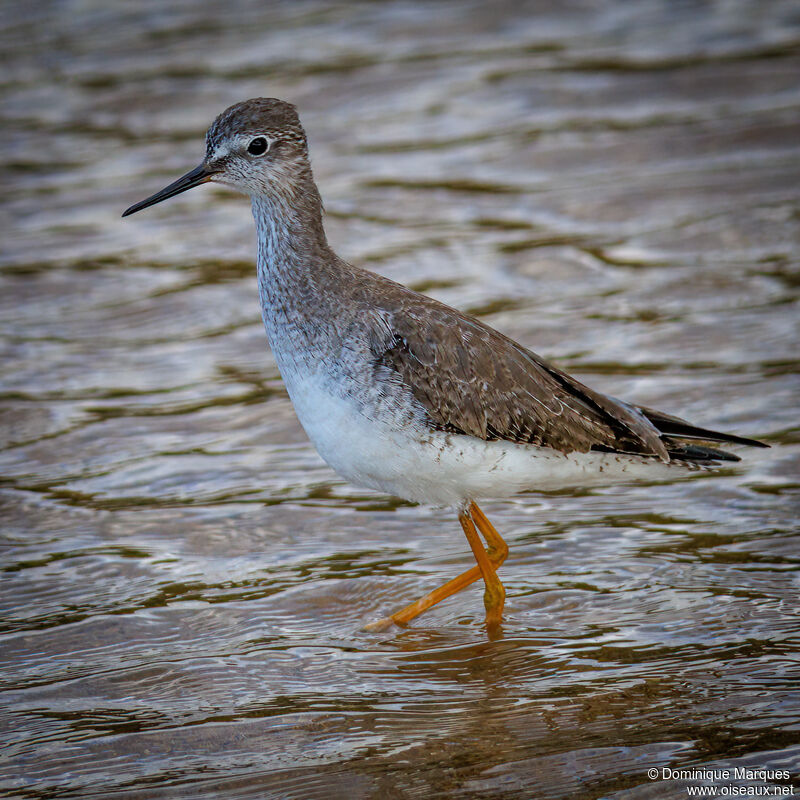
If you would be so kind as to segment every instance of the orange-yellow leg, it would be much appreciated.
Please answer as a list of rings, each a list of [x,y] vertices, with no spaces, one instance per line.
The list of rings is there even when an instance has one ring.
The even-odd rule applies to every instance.
[[[496,627],[501,622],[505,596],[505,590],[497,575],[494,567],[483,547],[474,523],[468,513],[461,513],[458,518],[470,545],[477,562],[485,584],[484,601],[486,612],[486,621],[488,628]]]
[[[488,565],[491,573],[484,599],[487,610],[487,624],[495,625],[500,621],[504,599],[505,591],[495,572],[508,555],[508,546],[476,504],[471,502],[467,512],[459,514],[460,521],[478,561],[478,565],[470,569],[401,610],[389,616],[368,624],[364,629],[370,631],[383,631],[393,624],[404,625],[427,609],[467,587],[485,575],[481,565],[481,557]],[[476,526],[486,540],[489,549],[484,551],[475,531]],[[479,559],[470,537],[474,533],[474,539],[481,554]],[[464,519],[468,520],[471,533],[467,533]],[[492,605],[491,620],[489,609]],[[490,583],[493,588],[489,590]]]
[[[489,546],[487,551],[490,558],[496,569],[503,563],[508,554],[508,546],[482,511],[473,501],[469,507],[469,513],[478,529],[481,533]]]

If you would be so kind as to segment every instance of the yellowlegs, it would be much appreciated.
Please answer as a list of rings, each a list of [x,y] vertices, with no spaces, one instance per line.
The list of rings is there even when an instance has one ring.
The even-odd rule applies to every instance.
[[[258,236],[257,274],[263,320],[274,354],[300,422],[325,461],[350,482],[422,503],[453,506],[478,564],[416,602],[368,627],[378,629],[405,622],[482,577],[487,626],[494,629],[501,622],[505,591],[495,572],[508,553],[505,543],[475,502],[483,498],[508,496],[526,488],[543,490],[667,476],[739,458],[708,445],[709,441],[766,447],[758,441],[696,427],[677,417],[626,403],[592,390],[523,347],[474,318],[380,276],[342,261],[330,248],[323,229],[321,200],[310,169],[306,138],[294,105],[275,99],[256,98],[231,106],[214,121],[206,134],[206,156],[201,164],[167,187],[123,212],[124,217],[208,181],[220,183],[250,195]]]

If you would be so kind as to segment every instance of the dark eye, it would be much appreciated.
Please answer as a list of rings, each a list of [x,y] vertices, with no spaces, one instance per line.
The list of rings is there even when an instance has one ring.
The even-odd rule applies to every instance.
[[[247,150],[248,153],[255,156],[260,156],[267,152],[269,148],[269,142],[265,137],[260,136],[251,140],[248,145]]]

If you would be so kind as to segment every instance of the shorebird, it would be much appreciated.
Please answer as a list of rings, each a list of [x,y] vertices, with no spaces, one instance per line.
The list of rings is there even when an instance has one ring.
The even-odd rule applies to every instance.
[[[429,607],[482,578],[487,628],[496,630],[501,620],[506,592],[496,573],[509,548],[476,503],[482,499],[508,496],[523,490],[542,490],[669,477],[740,458],[708,444],[720,442],[766,448],[763,442],[698,427],[678,417],[621,401],[593,390],[483,322],[367,270],[346,263],[330,248],[323,228],[321,199],[311,171],[306,136],[294,106],[274,98],[257,98],[235,104],[218,116],[206,133],[206,154],[201,164],[160,191],[124,211],[124,217],[207,182],[222,184],[250,196],[257,233],[257,278],[263,320],[274,356],[301,424],[324,460],[349,482],[416,502],[453,507],[478,564],[405,608],[365,627],[374,631],[405,624]]]

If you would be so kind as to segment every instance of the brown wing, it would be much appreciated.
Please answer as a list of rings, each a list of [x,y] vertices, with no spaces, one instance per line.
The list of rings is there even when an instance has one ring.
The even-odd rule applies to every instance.
[[[467,434],[485,440],[499,439],[548,447],[567,452],[595,449],[655,456],[667,462],[670,458],[655,426],[633,407],[589,389],[497,331],[427,297],[408,293],[395,307],[391,302],[382,321],[388,335],[373,347],[378,367],[394,371],[425,409],[436,429]]]

